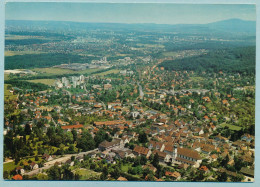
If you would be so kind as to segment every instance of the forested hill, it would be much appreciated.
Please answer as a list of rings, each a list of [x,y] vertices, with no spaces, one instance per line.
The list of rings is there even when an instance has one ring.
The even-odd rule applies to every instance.
[[[212,51],[205,55],[174,60],[165,61],[158,66],[163,67],[167,70],[183,70],[200,72],[204,71],[211,72],[217,72],[221,71],[226,72],[255,74],[255,59],[256,51],[255,46],[250,47],[236,48],[228,49],[224,49]]]

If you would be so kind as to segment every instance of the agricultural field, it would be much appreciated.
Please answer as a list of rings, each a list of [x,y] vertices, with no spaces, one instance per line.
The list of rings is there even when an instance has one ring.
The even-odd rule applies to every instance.
[[[100,70],[101,69],[88,69],[80,71],[75,71],[67,69],[57,68],[36,68],[31,70],[34,71],[38,73],[38,75],[47,76],[57,75],[70,74],[84,74],[93,73]]]
[[[35,51],[5,51],[4,54],[4,56],[7,56],[5,57],[10,56],[20,55],[35,54],[42,54],[45,52]]]
[[[16,40],[31,39],[46,39],[46,38],[42,36],[38,36],[24,35],[6,35],[5,38],[7,40]]]
[[[55,81],[55,79],[36,79],[34,80],[28,80],[28,82],[37,83],[41,83],[49,86],[53,86]]]
[[[116,74],[119,73],[119,70],[114,69],[112,70],[107,71],[100,73],[95,74],[93,75],[100,76],[105,76],[109,74],[114,74],[112,73]]]

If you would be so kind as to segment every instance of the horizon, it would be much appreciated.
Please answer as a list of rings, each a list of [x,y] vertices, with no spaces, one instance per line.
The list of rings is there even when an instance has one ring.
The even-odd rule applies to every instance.
[[[217,4],[213,5],[205,4],[184,4],[162,3],[157,4],[145,3],[125,3],[127,4],[119,3],[77,3],[45,2],[34,2],[26,3],[8,2],[6,5],[6,20],[43,21],[60,21],[92,23],[114,23],[137,24],[142,24],[146,23],[151,24],[165,24],[169,25],[184,24],[205,24],[232,19],[240,19],[246,21],[256,21],[256,9],[255,5],[243,4]]]
[[[220,22],[228,21],[232,20],[236,20],[248,22],[256,22],[256,20],[245,20],[238,18],[232,18],[230,19],[226,19],[212,22],[208,23],[194,24],[195,23],[185,24],[172,24],[156,23],[127,23],[119,22],[121,23],[113,22],[89,22],[75,21],[71,21],[49,20],[4,20],[7,21],[21,21],[38,22],[64,22],[79,23],[83,23],[100,24],[120,24],[133,25],[137,24],[136,25],[142,24],[153,25],[204,25]]]

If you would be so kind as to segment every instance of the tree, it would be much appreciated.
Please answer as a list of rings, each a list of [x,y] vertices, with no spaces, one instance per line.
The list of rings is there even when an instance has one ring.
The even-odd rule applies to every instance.
[[[143,165],[145,165],[147,161],[147,158],[143,155],[142,155],[140,160],[140,164]]]
[[[228,173],[224,172],[222,174],[218,176],[217,180],[220,182],[226,182],[227,180],[227,174]]]
[[[120,170],[118,166],[117,165],[111,174],[111,178],[112,176],[115,180],[116,179],[120,177]]]
[[[83,132],[81,138],[78,138],[77,143],[77,148],[83,149],[81,150],[83,151],[87,151],[91,150],[95,148],[95,142],[91,135],[86,131],[87,132]]]
[[[51,180],[61,180],[61,173],[60,168],[56,165],[53,166],[49,169],[47,173],[48,175],[48,179]]]
[[[108,170],[107,166],[105,166],[102,171],[102,173],[100,177],[100,180],[106,180],[108,176]]]
[[[148,140],[147,136],[145,132],[140,132],[139,137],[138,135],[138,140],[140,143],[144,143],[148,142]]]
[[[39,161],[38,155],[35,156],[35,161]]]
[[[25,135],[30,135],[31,133],[31,129],[29,124],[26,124],[25,126],[24,133],[25,131]]]
[[[157,152],[154,156],[154,157],[152,162],[153,166],[157,168],[159,164],[159,156]]]
[[[150,172],[147,176],[147,181],[155,181],[154,175],[151,173]]]

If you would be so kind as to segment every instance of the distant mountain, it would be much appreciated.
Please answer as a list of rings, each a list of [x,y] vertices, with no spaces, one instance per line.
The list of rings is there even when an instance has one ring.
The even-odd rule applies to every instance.
[[[230,20],[225,20],[211,23],[207,24],[208,28],[215,30],[223,31],[228,32],[237,32],[248,33],[255,34],[256,32],[256,21],[247,21],[239,19],[228,19]]]
[[[114,30],[118,30],[122,31],[125,30],[138,31],[142,31],[146,32],[149,31],[154,32],[152,31],[159,32],[170,32],[193,33],[201,33],[199,34],[208,33],[231,33],[255,35],[256,33],[256,21],[249,21],[238,19],[228,19],[230,20],[225,20],[211,23],[207,24],[178,24],[174,25],[164,24],[155,24],[151,23],[139,24],[110,23],[95,23],[81,22],[59,21],[39,21],[17,20],[6,20],[6,31],[17,29],[15,30],[45,30],[60,31],[64,30],[69,31],[74,31],[94,29]]]

